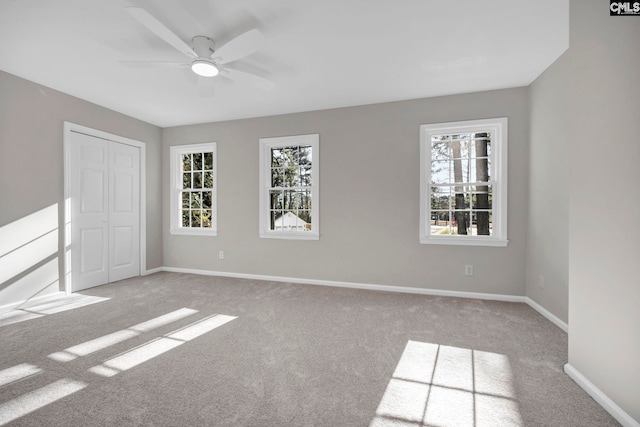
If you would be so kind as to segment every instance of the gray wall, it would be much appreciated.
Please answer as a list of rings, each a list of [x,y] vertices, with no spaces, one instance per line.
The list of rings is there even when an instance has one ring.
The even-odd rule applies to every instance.
[[[147,268],[162,266],[160,162],[161,158],[161,129],[157,127],[0,71],[0,227],[25,217],[43,208],[57,204],[59,216],[59,231],[63,229],[64,166],[63,161],[63,122],[68,121],[146,143],[147,163]],[[1,305],[29,298],[33,295],[32,290],[21,291],[9,288],[20,276],[0,284],[0,291],[12,295],[11,301],[0,300]],[[62,247],[64,239],[60,231],[57,257],[62,269]]]
[[[637,77],[640,67],[640,21],[638,17],[610,17],[601,0],[575,0],[570,3],[570,34],[571,78],[569,111],[571,163],[569,189],[569,363],[640,423],[640,281],[638,273],[640,258],[640,84]]]
[[[569,213],[569,164],[570,154],[568,136],[569,70],[569,56],[568,51],[552,64],[529,88],[530,111],[529,182],[528,201],[529,213],[527,242],[526,295],[566,323],[568,316],[568,247],[569,233],[568,229]]]
[[[169,235],[168,214],[164,220],[164,266],[238,273],[462,291],[525,295],[525,252],[528,152],[528,93],[526,88],[513,89],[250,119],[164,129],[163,135],[163,175],[164,212],[168,212],[169,150],[170,145],[212,141],[218,142],[219,233],[217,237],[183,236]],[[502,248],[420,245],[418,239],[419,209],[419,124],[497,117],[509,117],[509,246]],[[258,238],[258,138],[309,133],[320,133],[320,241],[307,241],[263,239]],[[474,264],[476,273],[472,277],[464,276],[464,264]],[[218,250],[225,250],[225,260],[218,260]]]

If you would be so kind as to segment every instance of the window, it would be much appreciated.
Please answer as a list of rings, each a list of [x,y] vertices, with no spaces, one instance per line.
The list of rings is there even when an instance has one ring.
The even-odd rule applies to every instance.
[[[260,237],[267,238],[299,239],[314,240],[319,239],[318,215],[319,209],[319,154],[318,150],[319,134],[304,135],[260,139]]]
[[[420,242],[428,244],[451,244],[497,246],[507,246],[507,118],[421,125],[421,187]]]
[[[216,169],[217,160],[215,143],[203,143],[190,145],[174,146],[170,148],[171,185],[170,206],[170,233],[175,234],[204,235],[217,235]]]

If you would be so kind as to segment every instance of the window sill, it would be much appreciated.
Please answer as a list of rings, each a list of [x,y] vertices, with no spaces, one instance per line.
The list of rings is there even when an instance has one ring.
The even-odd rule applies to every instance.
[[[303,232],[305,233],[296,233],[294,232],[286,233],[268,232],[260,233],[260,238],[282,239],[289,240],[319,240],[319,235],[315,233]]]
[[[217,236],[217,230],[195,229],[177,229],[173,228],[169,230],[171,235],[181,235],[204,236]]]
[[[430,236],[420,236],[420,244],[447,245],[472,246],[502,247],[506,247],[508,244],[508,239],[488,238],[478,238],[476,237],[468,238],[456,236],[444,236],[440,237]]]

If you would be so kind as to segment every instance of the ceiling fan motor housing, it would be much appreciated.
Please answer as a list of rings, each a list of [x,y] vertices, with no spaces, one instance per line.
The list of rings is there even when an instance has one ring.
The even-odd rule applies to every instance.
[[[196,36],[192,38],[193,45],[193,49],[198,56],[198,58],[210,58],[214,52],[215,44],[214,40],[208,37],[204,36]]]

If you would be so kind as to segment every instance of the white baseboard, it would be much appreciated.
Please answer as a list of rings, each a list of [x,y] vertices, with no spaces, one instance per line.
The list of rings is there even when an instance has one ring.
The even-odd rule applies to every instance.
[[[557,326],[564,331],[568,333],[568,324],[560,319],[556,316],[547,310],[539,304],[530,298],[525,296],[525,302],[531,307]]]
[[[34,305],[65,297],[67,295],[64,291],[60,291],[41,296],[7,304],[0,306],[0,313]]]
[[[568,363],[564,365],[564,372],[571,378],[585,391],[620,423],[625,427],[640,427],[640,423],[632,418],[632,417],[616,404],[604,393],[577,370]]]
[[[293,283],[359,289],[379,291],[394,292],[438,296],[442,296],[512,302],[525,302],[525,297],[499,294],[453,291],[408,287],[361,283],[298,278],[226,272],[168,267],[162,267],[162,271],[202,275],[228,277],[256,280],[260,280]]]
[[[311,279],[274,276],[204,270],[180,268],[174,267],[161,267],[153,270],[155,271],[162,271],[212,276],[229,277],[256,280],[261,280],[315,285],[369,290],[427,295],[489,300],[512,302],[520,302],[525,303],[542,315],[565,332],[568,332],[568,325],[543,307],[528,297],[511,295],[469,292],[419,288],[360,283]]]
[[[144,276],[160,272],[165,271],[167,271],[162,267],[156,267],[158,268],[148,269],[150,270],[146,270],[140,275]]]

